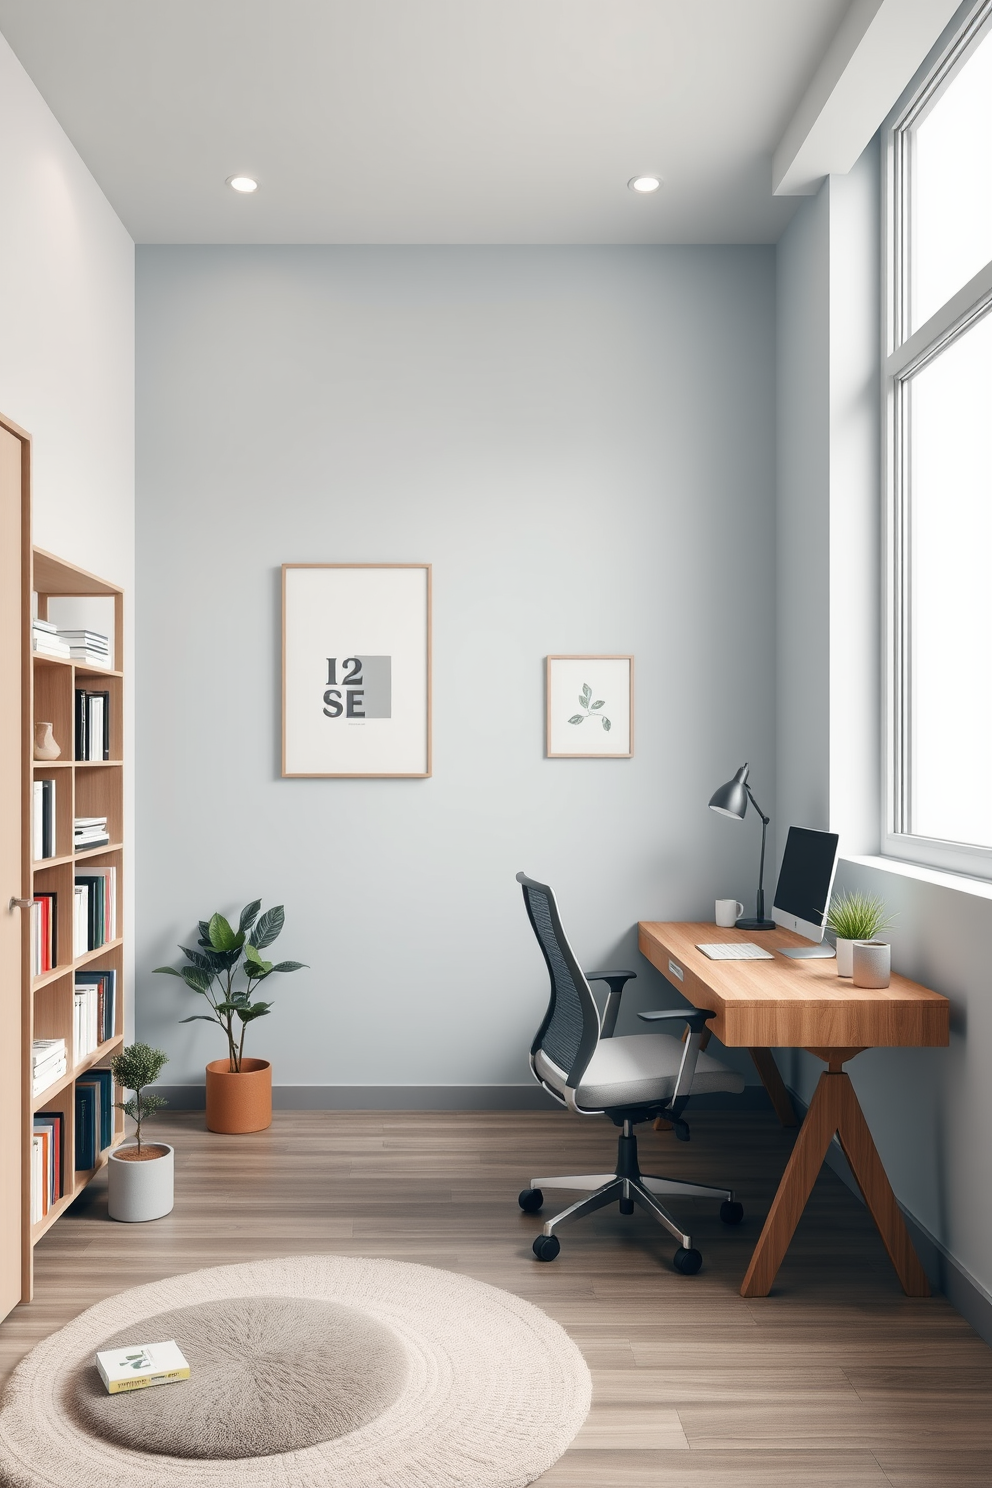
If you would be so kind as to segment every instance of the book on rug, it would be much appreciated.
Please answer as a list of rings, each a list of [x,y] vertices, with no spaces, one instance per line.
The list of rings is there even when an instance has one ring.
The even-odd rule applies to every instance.
[[[175,1340],[97,1352],[96,1365],[109,1394],[133,1390],[190,1378],[190,1367],[175,1341]]]

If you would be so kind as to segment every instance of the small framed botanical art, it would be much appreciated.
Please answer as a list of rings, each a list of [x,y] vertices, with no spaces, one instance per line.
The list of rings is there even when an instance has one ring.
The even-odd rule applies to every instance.
[[[546,753],[548,758],[629,758],[633,752],[633,656],[548,656],[546,684]]]
[[[431,567],[425,564],[284,564],[282,568],[283,598],[283,694],[282,777],[428,777],[431,773]]]

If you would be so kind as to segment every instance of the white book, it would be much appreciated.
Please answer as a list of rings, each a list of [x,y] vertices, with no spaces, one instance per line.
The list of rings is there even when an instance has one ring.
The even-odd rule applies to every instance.
[[[90,760],[103,760],[104,720],[104,697],[94,695],[89,698],[89,728],[88,733],[89,755]]]
[[[32,620],[32,624],[33,628],[53,635],[57,634],[58,628],[54,622],[35,616]]]
[[[52,1052],[49,1056],[32,1065],[32,1078],[36,1081],[47,1075],[47,1073],[66,1058],[66,1052],[64,1048]]]
[[[74,959],[87,954],[88,948],[89,894],[89,886],[76,884],[74,888],[73,912],[73,927]]]
[[[47,1058],[53,1053],[66,1053],[66,1042],[64,1038],[41,1038],[32,1040],[32,1059],[34,1063]]]
[[[93,1052],[99,1047],[98,1012],[98,990],[96,985],[84,988],[86,999],[87,1036],[88,1052]]]
[[[44,1074],[38,1073],[32,1083],[32,1096],[36,1097],[67,1073],[68,1065],[64,1055],[54,1066],[46,1070]]]
[[[32,1136],[31,1153],[31,1222],[35,1223],[42,1218],[42,1210],[43,1144],[40,1136]]]
[[[105,829],[108,820],[108,816],[96,816],[92,817],[74,817],[74,828],[78,829],[85,827],[101,827]]]
[[[83,1026],[84,998],[81,991],[74,993],[74,1062],[77,1066],[85,1056]]]
[[[174,1339],[162,1342],[97,1352],[96,1359],[98,1372],[109,1393],[118,1393],[190,1378],[190,1368]]]
[[[43,810],[44,788],[42,780],[33,781],[32,797],[32,845],[33,860],[37,862],[43,858],[44,852]]]

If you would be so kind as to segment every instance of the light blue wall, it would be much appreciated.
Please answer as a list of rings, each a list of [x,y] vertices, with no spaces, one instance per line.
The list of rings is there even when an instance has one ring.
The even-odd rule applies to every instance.
[[[582,961],[635,964],[642,977],[630,1007],[676,1000],[635,951],[637,919],[711,916],[714,896],[753,897],[758,825],[730,823],[705,809],[709,794],[747,757],[759,800],[774,784],[774,251],[767,248],[303,248],[139,248],[138,271],[139,904],[137,918],[139,1032],[169,1052],[168,1083],[202,1080],[203,1063],[221,1052],[206,1024],[176,1025],[192,1004],[173,980],[150,976],[199,916],[261,895],[288,908],[282,952],[312,965],[279,986],[276,1012],[253,1030],[252,1049],[273,1059],[277,1085],[526,1084],[526,1052],[546,999],[545,977],[512,875],[521,868],[553,883]],[[291,561],[428,561],[434,564],[435,774],[430,781],[280,781],[278,564]],[[550,652],[616,652],[636,654],[635,758],[625,761],[549,761],[543,758],[543,658]]]

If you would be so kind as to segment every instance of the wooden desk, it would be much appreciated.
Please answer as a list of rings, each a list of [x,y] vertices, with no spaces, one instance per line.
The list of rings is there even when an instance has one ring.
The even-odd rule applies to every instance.
[[[768,1295],[832,1139],[836,1132],[907,1296],[928,1296],[929,1288],[849,1078],[841,1066],[868,1047],[946,1046],[949,1041],[949,1002],[944,997],[893,972],[888,989],[863,989],[837,976],[835,960],[800,960],[712,961],[696,948],[698,943],[751,940],[770,950],[809,943],[789,931],[749,932],[718,928],[709,923],[643,922],[639,925],[639,949],[693,1005],[716,1012],[708,1026],[727,1047],[746,1047],[758,1055],[773,1047],[802,1047],[826,1063],[740,1289],[743,1296]]]

